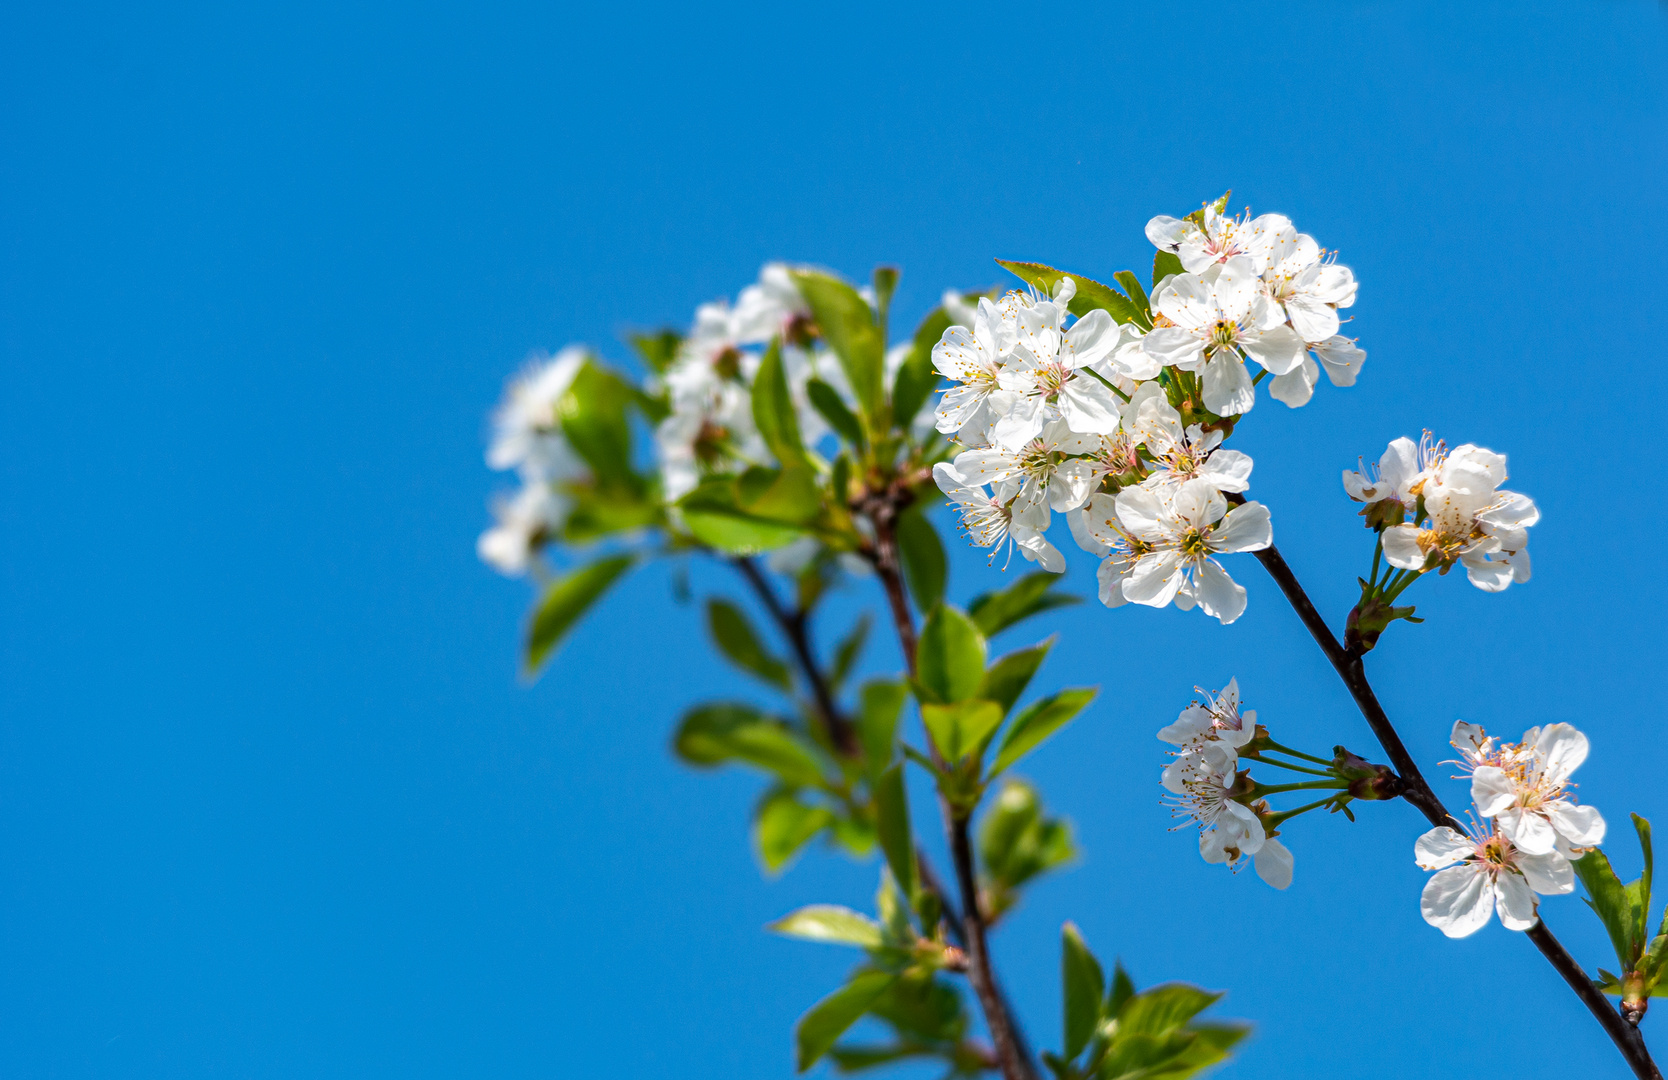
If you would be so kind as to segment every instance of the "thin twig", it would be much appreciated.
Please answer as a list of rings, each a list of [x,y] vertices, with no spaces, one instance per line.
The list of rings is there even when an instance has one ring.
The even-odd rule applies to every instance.
[[[1276,548],[1272,545],[1254,554],[1276,582],[1351,693],[1358,706],[1406,786],[1401,796],[1417,808],[1434,827],[1450,827],[1459,820],[1450,814],[1423,777],[1377,699],[1365,675],[1362,655],[1341,646]],[[1663,1080],[1639,1032],[1611,1006],[1582,968],[1540,920],[1526,934],[1598,1020],[1639,1080]]]
[[[739,557],[731,560],[751,586],[792,648],[799,670],[811,693],[818,713],[822,719],[830,742],[843,754],[856,757],[861,751],[853,724],[839,709],[827,680],[816,661],[809,637],[807,613],[798,607],[791,611],[784,607],[752,557]]]

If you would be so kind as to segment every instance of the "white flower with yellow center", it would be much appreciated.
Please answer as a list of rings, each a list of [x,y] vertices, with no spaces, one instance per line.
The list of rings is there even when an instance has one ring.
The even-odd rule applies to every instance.
[[[1531,854],[1522,851],[1493,823],[1487,831],[1475,826],[1465,834],[1447,826],[1433,829],[1422,835],[1415,844],[1415,860],[1422,869],[1439,871],[1425,884],[1421,897],[1421,912],[1426,921],[1452,939],[1465,937],[1482,928],[1496,910],[1507,929],[1528,930],[1538,922],[1536,895],[1561,895],[1574,891],[1574,875],[1568,859],[1559,853]]]
[[[965,451],[955,458],[954,467],[959,474],[977,484],[996,484],[1010,480],[1021,482],[1020,501],[1028,503],[1046,501],[1051,509],[1058,512],[1073,510],[1085,503],[1097,478],[1096,462],[1078,455],[1093,453],[1102,437],[1078,435],[1070,431],[1064,421],[1053,421],[1045,427],[1040,435],[1015,451],[996,446]]]
[[[1199,273],[1237,257],[1247,257],[1260,275],[1269,268],[1277,240],[1291,227],[1290,220],[1279,214],[1265,214],[1252,219],[1247,209],[1240,217],[1223,215],[1212,204],[1203,208],[1203,223],[1161,215],[1153,217],[1146,226],[1146,236],[1158,249],[1176,254],[1187,272]]]
[[[935,413],[936,429],[969,446],[988,445],[990,429],[1011,407],[1013,396],[998,385],[998,374],[1016,340],[1001,311],[988,299],[981,298],[971,327],[958,325],[948,328],[932,351],[933,364],[939,374],[957,384],[942,394]]]
[[[1119,328],[1106,310],[1094,309],[1075,321],[1069,329],[1064,327],[1069,301],[1075,293],[1075,282],[1065,277],[1054,299],[1013,307],[1015,345],[997,375],[998,387],[1011,395],[1008,411],[992,428],[992,442],[1016,450],[1037,437],[1051,420],[1064,420],[1071,431],[1084,435],[1109,434],[1119,427],[1119,406],[1109,386],[1092,369],[1110,356],[1121,340]]]
[[[1197,688],[1206,700],[1193,702],[1181,712],[1176,721],[1160,730],[1157,737],[1162,741],[1185,748],[1219,741],[1237,750],[1251,741],[1255,734],[1256,710],[1241,711],[1239,689],[1235,678],[1218,694],[1213,696],[1201,688]]]
[[[1192,479],[1172,491],[1138,486],[1120,491],[1114,500],[1118,530],[1145,548],[1122,581],[1122,592],[1126,600],[1160,608],[1174,601],[1184,609],[1196,604],[1225,625],[1240,616],[1246,605],[1246,591],[1229,577],[1214,557],[1219,554],[1261,550],[1272,543],[1269,513],[1260,503],[1248,502],[1230,509],[1222,493],[1205,480]],[[1100,520],[1089,518],[1089,528],[1097,537],[1110,544],[1112,536],[1102,534]]]
[[[978,480],[963,474],[952,464],[941,462],[934,466],[933,474],[938,486],[952,500],[959,517],[959,526],[975,546],[992,549],[992,562],[998,548],[1006,543],[1008,558],[1016,545],[1027,560],[1036,562],[1049,572],[1062,574],[1066,569],[1064,557],[1044,536],[1049,523],[1049,510],[1044,502],[1025,502],[1020,493],[1020,484],[1011,479],[997,484],[990,492]]]
[[[1273,243],[1270,262],[1263,275],[1269,298],[1304,342],[1313,345],[1326,341],[1338,333],[1340,326],[1338,309],[1352,306],[1356,298],[1357,284],[1350,269],[1331,261],[1313,238],[1288,226]]]
[[[1249,456],[1239,451],[1220,449],[1223,436],[1219,430],[1204,432],[1200,425],[1182,426],[1180,414],[1161,396],[1151,396],[1141,403],[1131,426],[1157,467],[1146,482],[1147,486],[1174,486],[1193,479],[1203,480],[1221,492],[1242,492],[1248,489],[1253,463]]]
[[[1247,855],[1253,855],[1265,840],[1265,831],[1257,815],[1247,806],[1233,797],[1240,789],[1237,752],[1223,742],[1207,742],[1177,752],[1162,773],[1161,783],[1171,797],[1166,799],[1174,815],[1188,819],[1184,824],[1196,824],[1201,831],[1201,852],[1214,849],[1218,854],[1228,845]],[[1206,854],[1207,861],[1222,861]]]
[[[1186,371],[1202,369],[1202,398],[1206,407],[1220,416],[1240,415],[1250,410],[1255,401],[1254,385],[1244,363],[1251,359],[1274,376],[1282,376],[1304,364],[1305,343],[1270,305],[1254,262],[1242,254],[1199,274],[1187,273],[1170,278],[1152,299],[1153,310],[1173,325],[1157,326],[1142,339],[1143,349],[1159,363]]]
[[[1529,581],[1528,528],[1539,521],[1539,511],[1526,495],[1497,489],[1507,476],[1505,456],[1468,444],[1456,448],[1437,464],[1427,479],[1414,485],[1429,519],[1422,526],[1409,522],[1387,528],[1383,534],[1384,558],[1398,568],[1415,570],[1438,569],[1445,571],[1457,562],[1465,566],[1469,580],[1484,591],[1501,591],[1513,582]]]
[[[1581,849],[1602,844],[1607,825],[1595,807],[1578,805],[1569,790],[1571,773],[1588,757],[1589,745],[1586,736],[1567,722],[1529,729],[1518,744],[1478,746],[1472,762],[1472,797],[1481,816],[1495,819],[1501,832],[1522,852],[1539,855],[1556,851],[1569,858],[1579,857]],[[1453,739],[1457,747],[1471,734],[1456,723]]]
[[[1362,463],[1359,471],[1345,470],[1342,475],[1343,486],[1351,499],[1369,505],[1381,503],[1390,504],[1376,511],[1379,517],[1397,524],[1414,515],[1419,491],[1434,469],[1446,457],[1447,447],[1427,430],[1417,445],[1405,436],[1392,441],[1374,467]]]

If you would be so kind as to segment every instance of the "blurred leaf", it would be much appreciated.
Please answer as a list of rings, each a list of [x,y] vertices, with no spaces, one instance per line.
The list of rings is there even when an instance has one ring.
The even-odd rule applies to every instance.
[[[1654,861],[1650,821],[1637,814],[1630,814],[1641,846],[1643,859],[1642,877],[1630,885],[1630,897],[1635,901],[1637,927],[1636,940],[1641,946],[1650,941],[1652,936],[1649,930],[1649,917],[1653,883]],[[1663,915],[1668,919],[1668,908]]]
[[[804,534],[800,526],[759,516],[741,508],[737,503],[737,485],[732,481],[713,479],[703,483],[680,501],[679,505],[684,522],[696,539],[716,549],[734,554],[752,555],[786,545]]]
[[[931,397],[940,383],[940,376],[932,362],[932,351],[951,325],[950,316],[940,306],[928,314],[916,330],[910,350],[895,376],[893,391],[893,415],[899,428],[907,430],[911,422]]]
[[[831,829],[831,835],[837,845],[856,858],[865,859],[874,849],[877,837],[873,824],[864,818],[840,814],[835,816]]]
[[[1044,294],[1052,295],[1060,280],[1069,276],[1075,283],[1076,291],[1069,305],[1070,313],[1081,318],[1097,308],[1107,310],[1116,323],[1128,323],[1136,320],[1138,311],[1131,301],[1116,289],[1083,275],[1059,270],[1041,263],[1008,261],[997,259],[998,263]]]
[[[1624,971],[1632,969],[1639,955],[1633,937],[1636,925],[1626,891],[1614,872],[1605,854],[1599,848],[1593,848],[1583,857],[1571,863],[1587,891],[1589,905],[1599,917],[1609,935],[1619,961]]]
[[[838,1038],[866,1012],[871,1003],[893,983],[898,976],[886,972],[869,971],[858,974],[846,985],[823,999],[802,1016],[796,1027],[796,1071],[804,1072],[827,1052]]]
[[[909,948],[918,938],[910,921],[910,907],[908,902],[901,894],[897,883],[889,867],[882,869],[875,900],[876,910],[879,915],[883,941],[886,945],[896,948]]]
[[[943,600],[948,570],[945,550],[934,526],[922,512],[905,513],[898,519],[896,533],[903,572],[910,592],[919,611],[930,612]]]
[[[630,426],[626,410],[634,401],[635,387],[593,359],[583,365],[557,406],[563,432],[571,446],[591,468],[601,486],[624,489],[640,493],[644,485],[631,469],[632,454]]]
[[[819,750],[804,736],[781,723],[764,717],[748,705],[731,703],[712,703],[696,707],[686,713],[674,737],[674,749],[683,760],[694,765],[709,766],[737,760],[768,770],[788,784],[798,786],[821,786],[824,782],[824,771]]]
[[[873,796],[879,840],[894,878],[907,896],[914,896],[918,887],[915,850],[903,773],[903,763],[899,762],[883,772],[874,785]]]
[[[1003,718],[1003,711],[997,703],[978,699],[971,699],[947,705],[921,704],[921,712],[924,723],[945,759],[953,763],[959,760],[975,749],[996,730]]]
[[[757,851],[768,872],[775,874],[807,843],[834,820],[833,814],[824,807],[805,805],[791,790],[775,789],[762,799],[755,813],[754,838]]]
[[[565,489],[574,503],[561,530],[561,539],[571,544],[581,544],[608,536],[663,524],[664,510],[656,501],[621,488],[599,488],[593,485],[573,485]]]
[[[777,470],[755,467],[748,469],[737,481],[738,502],[743,510],[757,517],[794,524],[809,524],[818,514],[822,506],[822,493],[814,472],[804,466],[791,466]]]
[[[1096,697],[1098,691],[1092,688],[1066,689],[1036,702],[1023,711],[1008,729],[1000,746],[996,760],[990,771],[992,776],[1001,772],[1033,750],[1057,730],[1072,719]]]
[[[680,333],[672,328],[665,328],[657,332],[629,334],[627,340],[652,371],[663,372],[669,368],[675,359],[682,340]]]
[[[818,272],[794,271],[793,278],[812,313],[823,336],[838,358],[850,384],[868,419],[869,430],[878,432],[885,429],[884,355],[885,345],[873,311],[857,291],[845,282]]]
[[[1115,965],[1114,975],[1111,987],[1108,993],[1105,1015],[1111,1018],[1118,1018],[1127,1002],[1135,996],[1135,987],[1131,978],[1123,967],[1120,960]]]
[[[868,444],[860,422],[849,409],[837,390],[827,383],[814,378],[807,382],[807,393],[810,403],[829,425],[845,442],[861,451]]]
[[[1188,984],[1170,982],[1137,994],[1126,1003],[1119,1016],[1119,1032],[1162,1036],[1179,1029],[1199,1013],[1220,999],[1223,994],[1210,992]]]
[[[746,616],[740,609],[724,600],[714,598],[709,600],[707,606],[708,628],[720,651],[737,666],[786,692],[791,692],[792,680],[788,666],[769,652],[762,644]]]
[[[1155,291],[1166,277],[1182,274],[1185,270],[1178,256],[1172,252],[1160,251],[1155,254],[1152,278],[1153,287]]]
[[[1062,970],[1064,1039],[1063,1054],[1066,1059],[1075,1059],[1088,1044],[1100,1022],[1104,979],[1101,967],[1084,942],[1077,927],[1068,920],[1062,928]]]
[[[801,908],[766,927],[773,932],[806,940],[849,945],[867,949],[878,949],[882,943],[880,925],[868,917],[845,907],[834,905],[812,905]]]
[[[809,467],[799,427],[797,414],[790,392],[781,354],[780,338],[771,341],[762,358],[753,383],[751,400],[754,420],[760,435],[779,463],[786,467],[796,465]]]
[[[556,580],[546,591],[533,615],[528,634],[525,652],[525,671],[530,675],[537,672],[566,634],[585,613],[634,562],[634,555],[622,554],[599,559]]]
[[[1061,576],[1043,571],[1036,571],[1021,578],[1008,587],[976,597],[970,606],[969,612],[981,631],[989,638],[1024,619],[1048,610],[1081,602],[1081,598],[1075,595],[1050,593],[1050,588],[1062,580]]]
[[[1052,639],[1037,645],[1010,653],[1000,658],[986,671],[977,694],[981,698],[997,702],[1002,707],[1004,715],[1011,710],[1045,659],[1053,643]]]
[[[902,682],[877,680],[865,683],[861,689],[858,722],[858,733],[866,761],[872,773],[877,773],[891,764],[898,723],[908,694],[907,688]]]
[[[1249,1033],[1249,1025],[1219,1024],[1195,1024],[1185,1029],[1194,1036],[1189,1045],[1159,1071],[1152,1074],[1153,1080],[1184,1080],[1226,1059],[1232,1047]]]
[[[972,621],[958,609],[948,605],[939,605],[928,616],[917,645],[917,671],[920,685],[939,703],[959,702],[973,696],[983,679],[986,650],[984,637]]]
[[[1169,1080],[1174,1075],[1165,1067],[1186,1052],[1197,1037],[1190,1031],[1174,1031],[1164,1035],[1134,1033],[1124,1034],[1121,1030],[1114,1040],[1097,1073],[1098,1080],[1149,1080],[1162,1076]]]
[[[937,1048],[908,1043],[899,1043],[891,1045],[871,1046],[836,1046],[827,1054],[837,1071],[843,1074],[851,1074],[918,1057],[933,1057],[938,1055]]]
[[[1059,819],[1043,817],[1041,801],[1034,787],[1023,780],[1010,779],[1005,782],[983,818],[979,837],[981,860],[989,880],[993,916],[1002,914],[1014,901],[1013,890],[1042,872],[1070,861],[1076,854],[1069,824]]]
[[[871,616],[866,612],[857,619],[850,632],[836,647],[835,658],[829,674],[829,682],[832,689],[837,691],[843,686],[864,646],[872,623]]]
[[[882,265],[875,268],[872,274],[872,286],[876,299],[876,307],[883,345],[886,338],[886,330],[891,302],[900,276],[899,267]]]
[[[966,1030],[967,1020],[961,997],[951,985],[936,977],[907,976],[898,980],[874,1001],[869,1010],[870,1015],[888,1024],[900,1034],[939,1044],[959,1042]]]

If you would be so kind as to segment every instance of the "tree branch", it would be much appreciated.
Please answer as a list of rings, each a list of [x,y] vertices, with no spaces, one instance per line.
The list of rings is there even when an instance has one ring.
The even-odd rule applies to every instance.
[[[783,606],[769,582],[750,556],[730,559],[751,586],[789,643],[802,676],[812,695],[818,714],[822,718],[829,740],[840,753],[854,757],[861,752],[854,727],[839,709],[826,679],[816,660],[811,646],[806,611],[796,608],[790,612]]]
[[[1377,699],[1365,675],[1362,655],[1341,646],[1276,548],[1272,545],[1254,553],[1279,587],[1351,693],[1363,715],[1407,787],[1401,796],[1417,808],[1434,827],[1449,826],[1456,821],[1426,782]],[[1639,1080],[1663,1080],[1639,1030],[1625,1021],[1618,1010],[1611,1006],[1586,973],[1541,920],[1525,933],[1600,1023]]]
[[[940,802],[961,900],[964,949],[968,956],[968,976],[978,998],[1004,1080],[1036,1080],[1036,1070],[1025,1050],[1022,1036],[997,983],[989,952],[985,919],[979,907],[976,873],[969,832],[969,818],[958,815],[941,795]],[[875,539],[870,557],[886,593],[910,678],[916,677],[916,633],[901,573],[894,530],[897,516],[910,497],[907,489],[895,488],[868,496],[861,505],[874,527]],[[942,764],[942,757],[929,732],[928,746],[935,763]]]

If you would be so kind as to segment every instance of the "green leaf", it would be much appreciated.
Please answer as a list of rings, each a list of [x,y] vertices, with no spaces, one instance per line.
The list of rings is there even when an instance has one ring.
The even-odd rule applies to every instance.
[[[1165,278],[1183,273],[1185,269],[1177,255],[1171,252],[1160,251],[1155,254],[1152,278],[1152,284],[1155,291]]]
[[[875,680],[865,683],[860,690],[860,709],[857,723],[859,740],[871,772],[877,774],[891,765],[897,729],[908,692],[906,685],[900,682]]]
[[[1076,856],[1070,827],[1064,820],[1044,818],[1039,796],[1033,786],[1021,779],[1007,779],[981,822],[979,839],[981,859],[991,886],[993,910],[998,914],[1018,899],[1010,894],[1013,890],[1044,871],[1067,862]]]
[[[929,613],[917,645],[917,667],[919,683],[937,703],[952,703],[968,699],[976,692],[983,679],[987,645],[977,626],[960,610],[948,605],[940,605]]]
[[[1632,970],[1639,956],[1633,937],[1636,924],[1627,893],[1603,852],[1595,847],[1582,857],[1571,863],[1587,891],[1589,905],[1599,917],[1609,936],[1623,971]]]
[[[998,659],[986,672],[977,693],[978,697],[996,702],[1002,707],[1004,716],[1010,711],[1045,659],[1053,643],[1052,639],[1037,645],[1012,652]]]
[[[1105,1012],[1106,1017],[1118,1018],[1127,1002],[1135,996],[1135,987],[1133,981],[1121,964],[1121,960],[1115,962],[1114,976],[1108,995]]]
[[[872,287],[875,295],[878,320],[884,343],[886,326],[891,303],[900,275],[899,268],[885,265],[876,267],[872,273]]]
[[[674,362],[683,337],[676,329],[665,328],[657,332],[629,334],[627,340],[652,371],[663,372]]]
[[[1062,971],[1064,1030],[1063,1057],[1074,1060],[1088,1044],[1100,1022],[1104,977],[1101,967],[1084,942],[1078,929],[1072,922],[1065,922],[1062,932]]]
[[[865,612],[857,620],[850,631],[836,647],[834,664],[830,668],[829,681],[831,688],[837,691],[843,686],[864,646],[871,627],[871,616]]]
[[[1091,688],[1066,689],[1036,702],[1023,711],[1009,727],[999,748],[996,760],[990,771],[991,776],[998,774],[1033,750],[1057,730],[1072,719],[1096,697],[1098,690]]]
[[[1050,588],[1062,580],[1061,576],[1043,571],[1037,571],[1023,577],[1003,589],[983,594],[975,598],[968,611],[982,632],[989,638],[1024,619],[1048,610],[1081,602],[1081,598],[1073,595],[1049,593]]]
[[[1120,1030],[1096,1075],[1101,1080],[1150,1080],[1157,1077],[1172,1077],[1166,1068],[1189,1049],[1196,1037],[1194,1033],[1186,1031],[1175,1031],[1165,1035],[1153,1035],[1137,1033],[1125,1034]]]
[[[803,846],[834,821],[834,816],[827,808],[805,804],[790,790],[774,789],[762,799],[755,813],[754,826],[754,843],[767,872],[773,874],[781,870]]]
[[[1226,1059],[1232,1047],[1249,1033],[1249,1026],[1240,1024],[1196,1024],[1185,1029],[1194,1036],[1186,1048],[1159,1070],[1149,1074],[1152,1080],[1184,1080]]]
[[[658,503],[625,488],[575,484],[567,487],[567,493],[572,500],[572,506],[560,533],[562,540],[571,544],[583,544],[608,536],[658,525],[664,520],[664,510]]]
[[[811,905],[802,908],[767,926],[769,930],[787,936],[813,941],[850,945],[867,949],[879,949],[882,943],[881,928],[875,920],[845,907],[834,905]]]
[[[875,900],[876,910],[879,915],[883,944],[895,948],[909,948],[918,938],[910,921],[910,904],[900,893],[899,886],[887,866],[882,870]]]
[[[861,451],[867,443],[860,421],[849,409],[838,391],[826,382],[813,378],[807,382],[807,393],[810,403],[830,426],[845,442]]]
[[[929,1046],[901,1042],[887,1045],[863,1046],[842,1045],[834,1047],[827,1055],[840,1074],[852,1074],[915,1058],[939,1056],[937,1049]]]
[[[1081,317],[1096,309],[1106,309],[1117,323],[1135,322],[1139,311],[1131,301],[1116,289],[1083,275],[1059,270],[1041,263],[1008,261],[997,259],[998,263],[1040,291],[1052,295],[1060,280],[1069,276],[1075,283],[1076,291],[1068,306],[1071,314]]]
[[[818,272],[794,271],[792,276],[811,311],[824,338],[838,358],[850,384],[868,419],[871,432],[885,430],[884,341],[873,311],[857,291],[845,282]]]
[[[910,351],[896,374],[892,395],[894,421],[901,428],[907,430],[911,422],[937,389],[941,379],[932,361],[932,351],[951,325],[950,316],[940,306],[929,313],[915,331]]]
[[[948,570],[945,550],[935,528],[922,512],[904,514],[897,522],[896,535],[903,572],[910,592],[919,611],[931,611],[943,600]]]
[[[525,653],[525,670],[530,676],[538,671],[567,633],[585,613],[634,562],[634,555],[623,554],[603,558],[571,572],[554,582],[546,591],[533,615],[527,638]]]
[[[617,374],[593,360],[586,361],[557,405],[563,431],[570,445],[590,467],[601,485],[639,492],[644,485],[632,470],[631,435],[627,409],[634,402],[635,388]]]
[[[809,465],[802,440],[797,417],[782,360],[780,338],[775,338],[766,350],[754,379],[752,390],[752,409],[754,420],[760,435],[778,461],[784,465]]]
[[[983,743],[1000,726],[1004,712],[998,703],[976,699],[971,699],[946,705],[922,704],[921,712],[924,723],[945,759],[952,763],[958,761]]]
[[[894,878],[907,896],[913,897],[918,887],[916,859],[903,772],[903,762],[887,769],[874,784],[873,797],[880,843]]]
[[[1649,914],[1652,897],[1652,882],[1654,865],[1650,821],[1637,814],[1631,814],[1643,855],[1643,870],[1641,878],[1634,883],[1634,893],[1638,901],[1637,919],[1638,927],[1636,940],[1641,943],[1648,942],[1652,936],[1649,931]],[[1663,916],[1668,920],[1668,907]]]
[[[1136,275],[1129,271],[1119,271],[1114,274],[1115,280],[1122,286],[1137,310],[1136,322],[1145,329],[1151,329],[1153,325],[1150,312],[1150,302],[1147,292]]]
[[[720,651],[737,666],[755,675],[764,681],[785,691],[792,691],[792,681],[789,669],[786,664],[774,656],[763,646],[745,614],[738,607],[717,598],[708,600],[707,609],[708,628]]]
[[[867,971],[858,974],[846,985],[823,999],[803,1015],[796,1026],[797,1071],[804,1072],[830,1050],[837,1039],[859,1019],[879,996],[893,984],[898,976],[885,972]]]
[[[722,479],[714,479],[705,482],[680,500],[679,506],[685,523],[696,539],[710,546],[733,554],[752,555],[786,545],[799,538],[804,530],[798,525],[761,516],[744,509],[737,503],[737,483]],[[757,494],[763,496],[780,476],[770,473],[771,478]]]
[[[808,467],[793,465],[778,470],[755,466],[746,470],[738,480],[736,486],[739,508],[756,517],[797,525],[809,524],[817,517],[822,507],[823,496],[815,473]]]
[[[684,760],[693,765],[712,766],[733,760],[741,761],[772,772],[790,786],[821,786],[825,781],[820,751],[807,738],[784,724],[764,717],[749,706],[733,703],[713,703],[696,707],[685,714],[674,737],[674,750]]]
[[[1170,983],[1136,994],[1122,1009],[1118,1018],[1120,1033],[1164,1036],[1181,1028],[1199,1013],[1220,999],[1223,994],[1209,992],[1190,984]]]
[[[963,1007],[961,995],[942,978],[908,975],[898,980],[870,1006],[869,1015],[890,1025],[900,1034],[935,1043],[959,1043],[966,1033],[967,1015]]]

